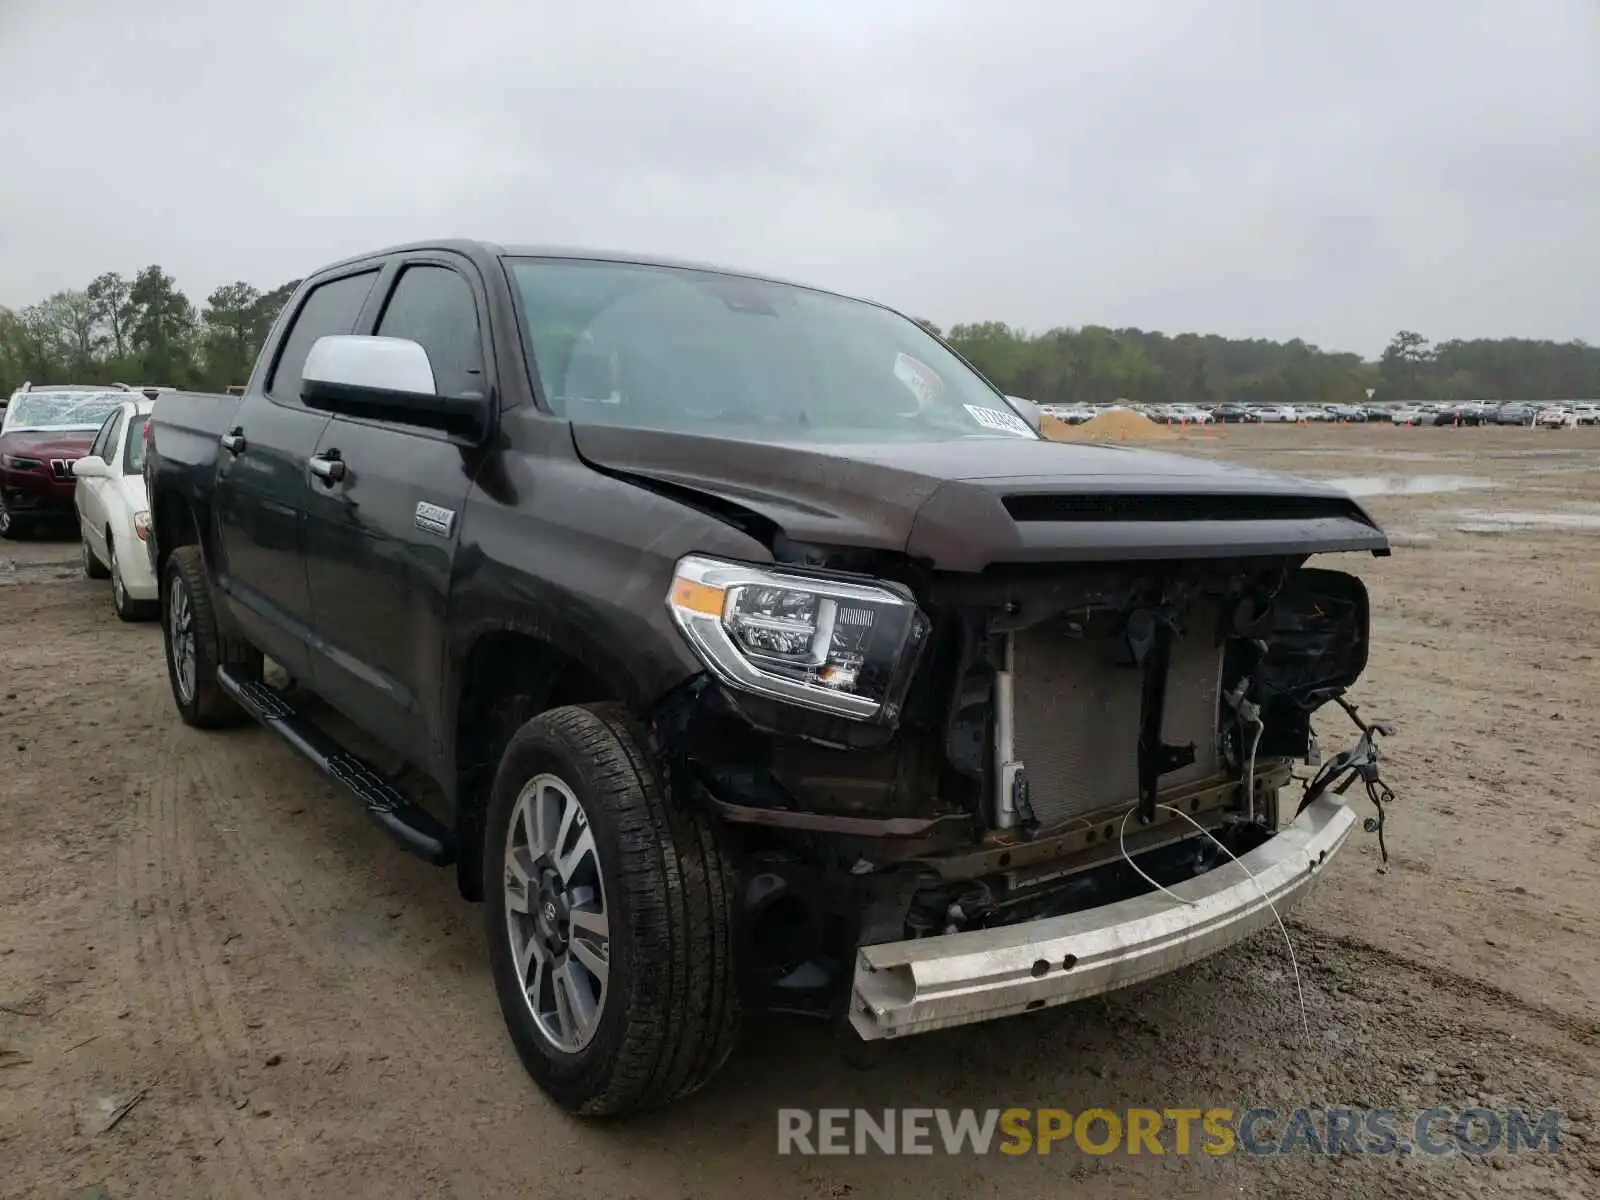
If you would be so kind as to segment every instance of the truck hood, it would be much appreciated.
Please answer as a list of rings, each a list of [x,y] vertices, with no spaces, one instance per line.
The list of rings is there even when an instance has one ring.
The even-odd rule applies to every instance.
[[[998,563],[1247,557],[1359,550],[1387,554],[1388,539],[1355,500],[1336,488],[1282,474],[1126,446],[989,438],[940,442],[853,444],[735,440],[627,427],[572,425],[578,455],[600,470],[705,498],[714,507],[753,511],[798,542],[904,552],[943,570],[978,571]]]

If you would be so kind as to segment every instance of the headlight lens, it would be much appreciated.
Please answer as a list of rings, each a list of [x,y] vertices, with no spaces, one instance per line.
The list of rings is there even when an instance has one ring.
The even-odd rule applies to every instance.
[[[148,511],[136,511],[133,517],[133,522],[136,534],[141,541],[148,540],[150,524]]]
[[[40,460],[25,457],[9,455],[0,455],[0,465],[10,469],[29,470],[42,468],[43,464]]]
[[[818,577],[690,555],[679,562],[667,603],[680,630],[710,671],[726,683],[751,692],[857,720],[894,720],[898,715],[898,701],[929,624],[909,594],[893,585]]]

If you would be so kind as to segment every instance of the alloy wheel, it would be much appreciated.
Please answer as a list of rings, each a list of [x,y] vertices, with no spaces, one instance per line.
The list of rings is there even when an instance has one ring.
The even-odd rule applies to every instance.
[[[186,589],[181,580],[175,579],[169,589],[168,629],[172,651],[175,677],[181,702],[187,706],[194,700],[196,680],[196,646],[192,606]]]
[[[596,1033],[607,997],[610,960],[609,914],[595,837],[582,805],[569,785],[553,774],[539,774],[524,785],[513,808],[506,836],[504,884],[506,926],[518,983],[538,1031],[554,1048],[570,1054],[584,1050]]]

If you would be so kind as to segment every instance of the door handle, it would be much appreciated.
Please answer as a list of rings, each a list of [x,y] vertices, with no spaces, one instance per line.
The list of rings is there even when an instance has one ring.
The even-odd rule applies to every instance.
[[[330,450],[327,454],[314,456],[308,460],[309,469],[328,487],[345,478],[346,466],[336,450]]]
[[[246,448],[247,442],[238,426],[219,438],[222,447],[230,453],[236,455]]]

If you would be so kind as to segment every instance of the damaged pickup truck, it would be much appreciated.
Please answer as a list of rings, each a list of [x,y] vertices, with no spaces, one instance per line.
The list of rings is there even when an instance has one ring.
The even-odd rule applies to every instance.
[[[1323,873],[1358,819],[1343,794],[1359,778],[1383,812],[1375,737],[1344,697],[1368,660],[1368,597],[1357,577],[1306,563],[1331,552],[1389,553],[1385,535],[1347,494],[1287,477],[1127,447],[1056,443],[940,340],[888,308],[766,278],[640,258],[451,242],[390,249],[328,268],[305,280],[276,322],[241,396],[165,394],[155,402],[146,462],[172,694],[184,721],[208,728],[256,718],[338,782],[404,847],[456,872],[464,895],[484,901],[492,976],[512,1042],[533,1078],[565,1108],[602,1115],[663,1103],[698,1088],[720,1067],[752,1005],[817,1014],[859,1043],[1021,1013],[1121,987],[1179,967],[1264,927]],[[1300,795],[1287,790],[1293,762],[1316,757],[1311,714],[1337,701],[1364,730]]]

